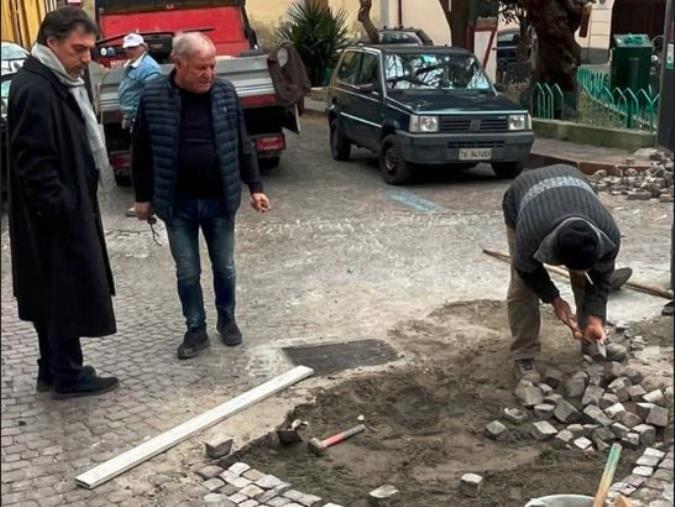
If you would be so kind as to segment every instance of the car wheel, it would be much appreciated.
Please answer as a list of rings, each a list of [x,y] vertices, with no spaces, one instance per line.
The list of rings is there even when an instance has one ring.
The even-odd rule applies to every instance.
[[[338,120],[334,118],[330,125],[330,140],[331,154],[334,160],[345,161],[349,160],[351,152],[351,144],[344,134]]]
[[[128,187],[132,186],[131,177],[127,175],[123,175],[115,174],[114,177],[117,186]]]
[[[512,179],[519,175],[522,171],[525,165],[521,162],[500,162],[498,163],[492,163],[492,168],[498,178],[503,179]]]
[[[379,164],[384,180],[388,183],[394,185],[400,185],[409,182],[412,176],[412,169],[410,164],[404,159],[397,146],[395,136],[390,134],[382,140],[379,158]]]
[[[262,158],[258,160],[259,168],[262,169],[272,169],[278,167],[280,163],[280,157],[276,156],[278,157],[266,158]]]

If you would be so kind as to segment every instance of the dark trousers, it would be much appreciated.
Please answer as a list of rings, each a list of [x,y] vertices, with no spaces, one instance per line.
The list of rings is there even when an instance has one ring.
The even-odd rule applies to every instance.
[[[71,338],[64,338],[49,330],[47,325],[40,323],[34,323],[38,335],[40,358],[38,362],[39,367],[38,378],[44,381],[52,380],[55,386],[67,386],[78,380],[83,367],[83,355],[79,337]]]

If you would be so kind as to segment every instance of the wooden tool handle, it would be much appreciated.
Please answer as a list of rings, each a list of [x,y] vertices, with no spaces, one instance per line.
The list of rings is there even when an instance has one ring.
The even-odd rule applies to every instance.
[[[362,424],[360,424],[350,429],[332,436],[324,440],[322,443],[324,447],[329,447],[336,444],[341,442],[359,433],[365,431],[366,427]]]
[[[621,453],[622,449],[621,445],[618,443],[614,443],[611,448],[609,454],[600,483],[593,502],[593,507],[604,507],[609,487],[611,486]]]

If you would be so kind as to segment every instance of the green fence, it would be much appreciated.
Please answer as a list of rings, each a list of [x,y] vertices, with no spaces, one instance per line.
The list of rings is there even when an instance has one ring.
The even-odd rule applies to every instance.
[[[545,83],[537,83],[533,89],[530,107],[532,115],[539,118],[567,120],[607,127],[646,130],[650,132],[655,131],[658,111],[659,95],[651,90],[640,89],[637,93],[630,89],[610,88],[608,74],[594,69],[582,67],[577,72],[578,92],[575,108],[565,107],[565,95],[558,85],[549,85]]]

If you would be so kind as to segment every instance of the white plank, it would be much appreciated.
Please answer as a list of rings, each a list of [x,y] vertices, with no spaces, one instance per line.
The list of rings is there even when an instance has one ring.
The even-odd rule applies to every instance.
[[[149,440],[115,457],[76,477],[76,483],[84,488],[92,489],[185,440],[193,435],[218,423],[225,419],[313,374],[313,369],[303,366],[298,366],[281,375],[244,393]]]

